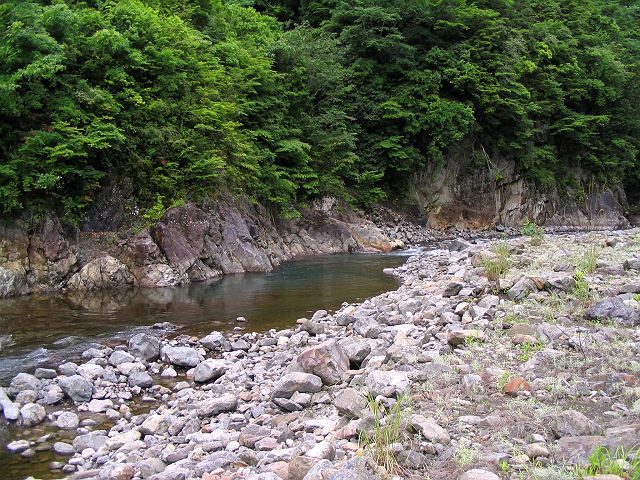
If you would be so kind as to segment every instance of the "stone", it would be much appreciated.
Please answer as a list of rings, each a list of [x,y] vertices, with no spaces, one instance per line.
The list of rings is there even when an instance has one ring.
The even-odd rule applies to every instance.
[[[224,375],[228,367],[226,362],[224,360],[212,359],[207,359],[197,365],[194,371],[194,380],[199,383],[214,382],[223,375]]]
[[[108,438],[104,432],[95,431],[85,434],[77,436],[73,439],[73,447],[76,452],[81,452],[86,449],[90,448],[96,451],[105,444]]]
[[[72,362],[66,362],[58,366],[58,372],[62,375],[68,376],[69,377],[76,374],[77,372],[78,366],[76,363]]]
[[[359,367],[371,352],[371,346],[370,341],[354,336],[339,340],[340,345],[347,356],[351,366]]]
[[[357,418],[361,417],[363,412],[367,406],[367,401],[364,395],[354,388],[347,388],[340,391],[334,398],[333,403],[339,413],[350,418]]]
[[[85,378],[79,375],[72,375],[72,376],[60,378],[59,385],[67,397],[68,397],[75,403],[87,402],[91,400],[93,393],[93,386],[91,382]]]
[[[447,338],[449,344],[454,346],[463,345],[471,341],[485,341],[487,338],[486,334],[482,331],[473,329],[464,329],[462,330],[457,330],[450,332]]]
[[[294,359],[289,369],[289,372],[302,372],[316,375],[321,378],[322,382],[326,385],[334,385],[342,381],[343,376],[349,368],[349,359],[337,340],[332,339],[310,348],[304,351]]]
[[[526,379],[520,377],[516,377],[508,381],[503,388],[503,392],[507,395],[514,396],[521,392],[532,392],[532,387]]]
[[[131,337],[128,342],[128,350],[133,356],[149,362],[154,361],[159,358],[161,342],[156,336],[144,333],[140,333]]]
[[[336,453],[335,445],[330,441],[325,440],[317,444],[305,453],[306,456],[312,457],[318,459],[334,460]]]
[[[15,440],[6,445],[6,448],[12,453],[20,453],[25,451],[30,448],[30,444],[29,441],[25,440]]]
[[[248,448],[254,448],[256,443],[264,438],[271,436],[271,430],[267,428],[260,425],[255,424],[251,424],[243,428],[240,433],[239,440],[240,444]]]
[[[459,282],[449,282],[445,288],[443,292],[442,296],[446,298],[458,295],[464,286],[464,284]]]
[[[199,340],[199,342],[201,345],[209,350],[213,350],[220,349],[227,341],[223,334],[219,332],[213,332]]]
[[[427,418],[421,415],[413,414],[408,418],[408,426],[414,431],[420,434],[422,438],[428,441],[445,445],[450,444],[450,437],[446,430],[439,426],[435,420],[431,417]]]
[[[101,467],[98,477],[101,480],[131,480],[135,474],[135,470],[133,465],[128,463],[108,463]]]
[[[545,277],[545,282],[544,286],[546,290],[552,291],[569,292],[575,289],[576,285],[576,282],[572,275],[564,272],[554,272]]]
[[[588,320],[604,322],[609,321],[613,321],[624,326],[630,327],[640,325],[640,313],[635,309],[625,304],[621,298],[617,297],[613,297],[598,302],[588,309],[585,316]]]
[[[61,413],[56,420],[56,425],[58,428],[70,430],[75,429],[79,426],[80,421],[78,415],[74,412],[70,411],[66,411]]]
[[[161,349],[161,357],[164,362],[177,366],[186,367],[195,367],[200,363],[201,357],[195,349],[188,347],[176,347],[166,346]]]
[[[10,421],[16,421],[20,416],[20,405],[9,400],[1,400],[0,404],[3,410],[3,414],[6,419]]]
[[[46,412],[45,408],[41,405],[34,403],[27,403],[20,409],[20,413],[21,421],[23,426],[28,427],[36,425],[42,423],[46,417]]]
[[[458,477],[458,480],[500,480],[499,476],[489,471],[481,469],[473,469],[464,473]]]
[[[409,388],[409,380],[406,372],[392,370],[388,371],[374,370],[367,375],[365,382],[365,384],[370,393],[375,397],[379,395],[387,397],[395,397],[403,394]]]
[[[236,396],[230,394],[226,394],[220,397],[206,399],[198,403],[196,410],[199,417],[210,417],[225,412],[235,411],[237,407],[238,403]]]
[[[153,379],[147,372],[143,371],[134,371],[129,375],[128,380],[128,384],[132,387],[137,386],[141,388],[150,388],[154,383]]]
[[[297,372],[293,372],[285,375],[275,384],[272,394],[272,399],[279,398],[283,398],[290,399],[294,392],[309,393],[316,393],[322,390],[322,381],[320,377],[309,373]]]
[[[60,385],[52,384],[47,386],[41,391],[42,395],[43,402],[47,405],[51,405],[56,404],[60,402],[64,399],[64,393],[60,387]]]
[[[12,379],[8,389],[8,393],[13,396],[17,395],[21,391],[29,390],[37,392],[42,388],[42,381],[33,375],[25,373],[20,373]]]
[[[535,282],[531,278],[527,277],[522,277],[510,288],[507,295],[510,300],[518,301],[526,298],[529,294],[538,290]]]
[[[116,367],[121,364],[127,362],[134,362],[136,357],[124,351],[116,350],[110,355],[108,360],[110,365]]]
[[[47,368],[36,368],[35,372],[34,373],[35,377],[39,379],[52,379],[56,378],[57,374],[56,370]]]
[[[71,444],[64,442],[55,442],[53,446],[53,450],[56,454],[61,455],[73,455],[75,452],[74,448]]]
[[[625,270],[640,270],[640,258],[633,258],[626,260],[623,265]]]
[[[80,271],[72,276],[67,283],[68,288],[76,290],[90,290],[116,288],[133,285],[135,280],[134,276],[124,264],[114,257],[106,256],[97,258],[89,262],[82,267]]]
[[[574,410],[565,410],[554,416],[551,423],[551,430],[557,438],[568,436],[589,436],[599,433],[601,429],[596,423],[592,421],[583,414]]]

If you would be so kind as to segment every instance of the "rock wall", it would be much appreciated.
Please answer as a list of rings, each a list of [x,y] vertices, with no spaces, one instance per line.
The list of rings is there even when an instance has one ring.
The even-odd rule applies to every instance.
[[[584,186],[563,190],[555,189],[550,192],[541,192],[515,172],[514,162],[503,159],[492,161],[488,159],[481,165],[470,166],[467,159],[451,156],[445,164],[422,171],[414,175],[409,186],[410,196],[427,220],[430,227],[441,229],[450,227],[463,228],[485,228],[500,225],[518,227],[528,220],[547,226],[575,227],[580,229],[625,228],[631,226],[624,216],[627,204],[624,190],[618,186],[599,187],[586,173],[576,170],[572,171],[577,184]]]
[[[371,222],[350,211],[339,212],[338,203],[327,199],[307,211],[297,221],[277,221],[265,207],[223,197],[209,208],[204,209],[192,204],[170,209],[158,223],[131,236],[124,236],[116,231],[83,231],[70,235],[65,233],[58,218],[52,214],[47,214],[35,230],[31,232],[26,221],[0,222],[0,298],[31,292],[62,289],[87,290],[127,286],[164,287],[211,279],[224,274],[269,271],[284,261],[298,256],[361,251],[390,251],[393,243]]]

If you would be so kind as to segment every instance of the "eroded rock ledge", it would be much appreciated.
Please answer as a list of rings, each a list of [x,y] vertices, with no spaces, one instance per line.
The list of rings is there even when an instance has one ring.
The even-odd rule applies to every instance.
[[[311,210],[304,211],[301,219],[293,221],[276,221],[264,207],[235,200],[221,199],[207,210],[191,204],[168,210],[162,219],[152,227],[129,236],[115,232],[90,231],[71,236],[64,231],[57,217],[49,213],[31,233],[26,222],[0,223],[0,298],[37,291],[68,289],[85,290],[131,286],[148,287],[165,287],[206,280],[228,273],[269,271],[284,261],[298,256],[360,251],[388,251],[398,246],[398,242],[392,241],[372,222],[352,212],[339,212],[336,203],[329,200]]]

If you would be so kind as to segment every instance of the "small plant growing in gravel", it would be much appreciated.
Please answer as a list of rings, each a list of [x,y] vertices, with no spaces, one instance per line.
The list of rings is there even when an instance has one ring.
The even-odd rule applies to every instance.
[[[470,466],[474,464],[479,458],[479,450],[471,444],[470,440],[466,438],[462,438],[458,444],[455,453],[454,457],[456,462],[460,468],[465,469]]]
[[[504,241],[499,241],[497,242],[496,242],[492,245],[491,250],[498,255],[503,257],[508,258],[510,257],[511,253],[508,243]]]
[[[488,280],[492,282],[497,282],[505,275],[509,268],[509,257],[507,253],[507,255],[498,253],[496,257],[492,258],[488,257],[483,258],[482,263],[485,270],[485,274]]]
[[[544,349],[543,345],[539,343],[527,342],[520,345],[521,353],[517,357],[519,361],[525,362],[529,360],[534,354]]]
[[[619,448],[613,453],[609,450],[603,447],[597,447],[588,459],[588,465],[583,468],[578,468],[577,473],[580,478],[591,475],[608,474],[620,476],[628,480],[640,480],[640,455],[635,455],[631,461],[626,460],[629,456],[628,452],[623,448]]]
[[[634,294],[633,299],[636,301],[640,302],[640,293],[636,293],[638,294]]]
[[[404,428],[403,421],[408,414],[405,397],[398,397],[395,404],[389,409],[385,408],[382,404],[371,395],[369,395],[367,400],[369,408],[372,414],[374,424],[371,432],[363,430],[360,436],[360,442],[363,448],[371,457],[375,463],[385,468],[387,472],[391,473],[402,470],[396,457],[397,452],[393,446],[402,443],[408,435]]]
[[[591,293],[588,281],[586,279],[586,272],[579,270],[574,273],[574,279],[576,283],[573,293],[578,300],[584,305],[587,305],[591,300]]]
[[[498,381],[498,387],[501,392],[507,384],[511,379],[513,377],[513,373],[509,371],[505,371],[501,376]]]
[[[537,225],[533,220],[528,220],[524,222],[524,223],[521,229],[521,235],[530,237],[533,239],[537,239],[542,240],[544,233],[544,227]]]
[[[593,245],[589,247],[588,246],[587,250],[579,263],[580,270],[588,274],[596,271],[599,254],[599,250],[600,250],[597,246]]]

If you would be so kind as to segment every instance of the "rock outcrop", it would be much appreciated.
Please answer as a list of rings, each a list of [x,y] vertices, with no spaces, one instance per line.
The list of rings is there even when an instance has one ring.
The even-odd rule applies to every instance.
[[[127,237],[117,230],[123,226],[112,221],[89,219],[76,238],[64,231],[58,218],[53,214],[45,215],[32,232],[32,222],[21,220],[0,222],[0,298],[33,292],[59,289],[88,290],[133,286],[148,287],[166,287],[206,280],[230,273],[270,271],[284,261],[298,256],[361,251],[388,251],[397,246],[372,222],[353,212],[342,210],[336,201],[327,198],[305,211],[300,219],[289,221],[276,220],[265,207],[244,201],[221,198],[207,209],[191,204],[169,209],[155,225]],[[111,229],[107,231],[95,231],[101,227]]]

